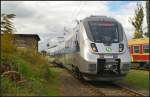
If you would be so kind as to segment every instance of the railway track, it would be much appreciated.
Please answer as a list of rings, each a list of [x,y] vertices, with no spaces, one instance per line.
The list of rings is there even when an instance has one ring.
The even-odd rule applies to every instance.
[[[82,79],[81,79],[72,72],[72,71],[65,67],[66,70],[73,76],[83,84],[87,87],[85,88],[88,89],[91,91],[91,96],[104,96],[106,95],[102,92],[101,92],[94,87],[94,86],[90,84],[86,81]]]
[[[100,85],[96,83],[97,84],[92,84],[89,82],[82,79],[75,75],[72,71],[65,67],[66,70],[73,76],[83,84],[87,87],[85,88],[88,89],[91,91],[91,96],[147,96],[145,95],[140,93],[135,91],[136,90],[133,90],[122,85],[116,84],[117,83],[112,83],[108,85],[109,84],[104,85],[102,85],[106,87],[101,87],[101,85]]]
[[[91,87],[97,89],[96,92],[97,90],[97,94],[99,90],[100,94],[103,94],[103,96],[147,96],[134,90],[119,84],[115,83],[103,83],[103,85],[101,84],[97,84],[97,83],[93,85],[94,84],[89,83],[87,83],[93,86]]]
[[[118,87],[120,87],[121,91],[125,92],[131,95],[132,96],[147,96],[134,90],[124,86],[118,84],[114,84]]]
[[[149,67],[148,69],[142,68],[130,68],[133,70],[141,70],[146,71],[150,71]]]

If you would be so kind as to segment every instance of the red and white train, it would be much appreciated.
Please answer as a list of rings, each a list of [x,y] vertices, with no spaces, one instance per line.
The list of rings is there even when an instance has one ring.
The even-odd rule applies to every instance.
[[[134,63],[139,63],[140,66],[149,66],[149,38],[141,38],[139,39],[134,39],[128,40],[128,45],[131,57],[131,62]]]

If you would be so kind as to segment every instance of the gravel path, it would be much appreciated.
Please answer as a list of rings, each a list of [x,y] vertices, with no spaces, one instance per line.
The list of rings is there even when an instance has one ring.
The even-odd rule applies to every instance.
[[[65,70],[64,69],[60,75],[60,79],[62,83],[61,84],[60,93],[61,91],[60,96],[91,96],[95,95],[96,96],[100,96],[97,94],[91,93],[93,92],[86,87],[88,86],[86,86],[80,82],[80,81],[75,78]]]
[[[89,84],[93,85],[94,86],[96,90],[101,91],[99,92],[96,91],[96,93],[94,89],[94,91],[86,85],[85,85],[80,81],[73,77],[67,70],[63,69],[61,73],[60,74],[61,85],[60,90],[60,96],[101,96],[100,92],[102,92],[107,96],[129,96],[131,95],[126,92],[121,91],[121,89],[115,86],[114,86],[110,83],[100,83],[94,82],[94,84],[90,82]]]

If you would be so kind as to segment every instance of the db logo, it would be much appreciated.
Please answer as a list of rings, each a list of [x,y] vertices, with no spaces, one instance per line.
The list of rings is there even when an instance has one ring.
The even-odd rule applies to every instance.
[[[110,48],[106,48],[107,53],[108,52],[112,52],[112,49]]]

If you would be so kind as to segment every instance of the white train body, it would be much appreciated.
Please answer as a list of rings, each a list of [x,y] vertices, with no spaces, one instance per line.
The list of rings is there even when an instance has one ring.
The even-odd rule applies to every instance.
[[[127,39],[124,31],[123,30],[122,25],[117,21],[115,19],[103,16],[92,16],[86,18],[81,21],[80,21],[78,25],[70,37],[68,37],[65,41],[65,51],[67,51],[64,56],[63,54],[64,60],[63,64],[67,66],[69,66],[70,65],[72,70],[78,70],[82,75],[84,79],[91,80],[99,80],[108,81],[119,80],[126,76],[130,68],[130,56],[128,48]]]

